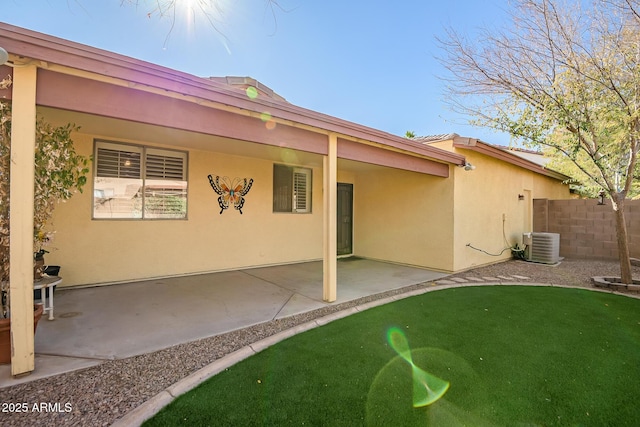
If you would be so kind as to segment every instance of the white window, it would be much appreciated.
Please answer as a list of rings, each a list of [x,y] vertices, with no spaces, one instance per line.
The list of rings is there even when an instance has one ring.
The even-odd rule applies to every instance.
[[[184,152],[102,141],[95,141],[95,165],[93,218],[100,219],[108,218],[113,219],[185,219],[187,212],[187,153]]]
[[[273,178],[273,212],[280,212],[307,213],[311,212],[311,186],[312,170],[307,168],[301,168],[275,164]]]

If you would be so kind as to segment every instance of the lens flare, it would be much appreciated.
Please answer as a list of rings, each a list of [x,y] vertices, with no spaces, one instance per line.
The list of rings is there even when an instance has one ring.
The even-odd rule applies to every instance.
[[[258,91],[254,86],[250,86],[246,88],[246,95],[251,99],[256,99],[258,96]]]
[[[260,114],[260,117],[263,122],[267,122],[272,120],[272,117],[270,113],[268,112],[264,112]]]
[[[440,399],[449,389],[450,383],[427,372],[418,367],[414,364],[408,342],[402,330],[394,327],[389,329],[387,335],[387,339],[390,345],[398,354],[403,359],[412,367],[413,391],[413,406],[417,408],[429,405]]]
[[[272,115],[268,112],[264,112],[260,114],[260,118],[265,124],[266,129],[271,130],[275,129],[276,125],[276,123],[274,119],[273,121]]]
[[[450,387],[446,394],[430,406],[413,407],[413,378],[403,357],[395,356],[377,373],[368,391],[366,401],[366,426],[384,426],[411,425],[427,427],[456,426],[493,427],[499,425],[487,419],[487,408],[495,407],[496,403],[492,399],[492,395],[488,390],[484,381],[466,360],[455,354],[440,348],[423,347],[419,348],[411,348],[411,358],[414,364],[421,367],[428,367],[431,372],[457,386]],[[389,332],[385,331],[385,340]],[[429,382],[430,388],[435,387]]]

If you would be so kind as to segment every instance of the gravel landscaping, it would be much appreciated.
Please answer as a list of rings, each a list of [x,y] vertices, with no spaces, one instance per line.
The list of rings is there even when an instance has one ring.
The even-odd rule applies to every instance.
[[[107,361],[97,366],[6,388],[0,389],[2,405],[25,402],[30,409],[25,413],[3,411],[0,415],[0,424],[4,426],[31,426],[37,424],[63,426],[107,426],[169,386],[225,355],[271,335],[322,316],[371,301],[419,289],[438,287],[430,282],[364,298],[346,303],[328,306],[321,309],[279,320],[275,320],[221,335],[173,347],[152,353],[119,360]],[[476,284],[488,283],[482,278],[503,276],[508,277],[520,276],[522,283],[536,283],[593,288],[590,277],[619,275],[618,262],[583,260],[563,260],[560,264],[552,266],[513,260],[456,274],[444,279],[462,279],[475,285],[473,278],[484,281]],[[32,405],[39,402],[47,402],[54,405],[48,411],[34,412]],[[633,266],[634,278],[640,277],[640,267]],[[513,280],[500,279],[506,283]]]

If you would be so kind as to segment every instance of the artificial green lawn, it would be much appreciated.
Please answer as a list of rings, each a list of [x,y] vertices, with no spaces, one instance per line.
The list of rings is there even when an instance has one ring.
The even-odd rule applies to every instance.
[[[640,426],[640,300],[609,294],[577,289],[519,286],[480,286],[433,291],[363,312],[290,338],[224,371],[178,399],[145,424],[149,426],[210,426],[301,425],[329,426],[368,425],[391,426],[459,425],[478,426],[588,425],[597,426]],[[415,365],[450,382],[450,389],[440,400],[427,407],[413,408],[411,366],[396,353],[387,341],[387,332],[392,326],[401,328],[407,338]]]

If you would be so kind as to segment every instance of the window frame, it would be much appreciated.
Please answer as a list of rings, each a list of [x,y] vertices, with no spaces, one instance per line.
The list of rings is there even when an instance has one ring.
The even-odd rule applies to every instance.
[[[100,139],[94,139],[94,160],[92,202],[91,215],[93,220],[121,220],[146,221],[169,220],[188,220],[189,175],[188,174],[189,152],[187,151],[116,141]],[[141,199],[139,216],[132,215],[123,217],[114,217],[96,216],[96,195],[99,190],[95,187],[98,178],[113,178],[120,179],[127,178],[140,181],[140,187],[136,193]],[[184,182],[184,190],[177,190],[184,192],[184,216],[153,216],[152,212],[147,212],[146,203],[150,186],[149,181],[157,182],[162,181],[172,182],[180,181]],[[99,176],[99,166],[100,162],[99,149],[103,149],[115,151],[136,153],[140,154],[139,174],[137,178],[124,176],[120,177],[120,166],[118,166],[118,176],[111,177],[103,175]],[[148,165],[149,155],[160,157],[173,157],[182,161],[182,179],[176,179],[177,176],[167,178],[156,176],[149,176]],[[166,173],[167,166],[163,165],[162,173]],[[173,168],[174,176],[177,169]]]
[[[313,179],[313,170],[312,168],[273,163],[273,180],[272,193],[273,203],[272,212],[279,214],[308,214],[312,213],[312,199],[313,193],[312,189]],[[286,203],[290,208],[286,210],[282,209],[278,209],[278,204],[283,205],[282,201],[278,202],[277,198],[282,197],[282,184],[284,180],[277,182],[277,180],[282,178],[284,169],[288,172],[287,183],[291,185],[289,198]],[[298,208],[298,196],[296,193],[296,174],[307,176],[305,181],[306,187],[305,196],[306,204],[304,208]],[[280,178],[276,178],[279,174]],[[280,168],[279,172],[276,171]]]

